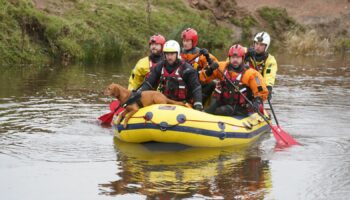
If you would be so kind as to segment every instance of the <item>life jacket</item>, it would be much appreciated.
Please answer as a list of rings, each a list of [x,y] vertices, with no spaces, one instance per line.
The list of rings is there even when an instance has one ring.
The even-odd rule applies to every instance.
[[[193,68],[199,71],[202,67],[200,66],[199,65],[200,56],[198,56],[198,53],[193,54],[187,53],[189,54],[181,53],[181,57],[183,61],[184,60],[190,64]]]
[[[223,80],[217,83],[215,90],[214,95],[217,99],[222,105],[231,105],[233,106],[238,105],[242,107],[246,107],[247,102],[244,98],[239,92],[235,91],[234,87],[229,83],[227,82],[225,78]],[[230,72],[226,69],[224,72],[224,76],[234,84],[238,86],[242,94],[247,97],[252,94],[250,88],[243,84],[241,80],[246,70],[245,69],[240,73],[233,77]]]
[[[201,71],[202,68],[207,67],[202,65],[207,65],[207,61],[205,57],[202,55],[198,55],[200,51],[200,48],[198,47],[194,47],[193,49],[185,51],[185,50],[181,52],[181,56],[182,60],[183,60],[189,63],[195,70],[200,71]]]
[[[265,61],[261,62],[256,62],[257,65],[255,67],[254,62],[250,61],[249,63],[249,67],[254,69],[259,72],[259,73],[263,75],[264,74],[262,74],[265,67]]]
[[[184,81],[181,75],[182,75],[184,61],[181,61],[181,64],[171,73],[168,72],[164,65],[162,68],[159,86],[159,89],[164,95],[173,100],[180,101],[185,101],[187,96],[188,90]]]
[[[262,56],[261,57],[260,61],[257,61],[255,58],[251,57],[250,56],[249,63],[249,67],[254,69],[264,76],[263,72],[264,72],[266,60],[268,56],[268,53],[267,53]]]
[[[149,77],[149,75],[153,68],[157,66],[157,62],[153,62],[149,57],[149,71],[146,73],[145,78],[145,79]]]

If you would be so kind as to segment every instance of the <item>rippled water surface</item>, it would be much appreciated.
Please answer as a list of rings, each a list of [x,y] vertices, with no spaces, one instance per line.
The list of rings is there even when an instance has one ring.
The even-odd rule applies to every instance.
[[[286,149],[276,149],[274,137],[267,135],[251,146],[222,148],[192,148],[176,145],[152,144],[127,144],[114,139],[111,127],[101,127],[96,118],[108,112],[108,103],[111,99],[105,97],[101,94],[105,86],[113,81],[126,85],[130,71],[135,61],[105,66],[86,66],[78,65],[66,67],[7,67],[0,70],[0,187],[1,199],[167,199],[175,198],[202,199],[350,199],[350,193],[350,96],[350,56],[326,57],[294,57],[286,55],[276,55],[279,64],[278,79],[272,102],[279,121],[283,128],[303,145]]]

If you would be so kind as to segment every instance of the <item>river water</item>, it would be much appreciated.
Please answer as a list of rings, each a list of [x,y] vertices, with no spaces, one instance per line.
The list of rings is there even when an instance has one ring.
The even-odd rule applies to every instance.
[[[295,57],[288,55],[276,55],[279,64],[278,79],[272,100],[280,125],[302,145],[286,149],[276,149],[274,137],[267,134],[256,143],[245,147],[213,148],[190,148],[177,145],[151,144],[144,145],[122,143],[113,137],[112,128],[100,126],[97,117],[109,112],[108,103],[111,99],[104,97],[102,93],[105,86],[112,82],[117,82],[126,85],[130,71],[136,61],[125,62],[113,65],[89,66],[82,65],[49,67],[28,66],[24,67],[7,67],[0,70],[0,191],[2,200],[22,199],[196,199],[350,199],[350,193],[350,63],[349,55],[332,57]]]

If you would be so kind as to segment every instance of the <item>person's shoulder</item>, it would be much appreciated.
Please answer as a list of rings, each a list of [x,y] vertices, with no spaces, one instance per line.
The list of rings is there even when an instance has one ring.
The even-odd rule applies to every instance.
[[[149,56],[146,56],[144,57],[140,59],[139,58],[139,62],[141,62],[144,61],[142,62],[147,61],[148,63],[149,59]]]
[[[142,58],[137,61],[137,65],[144,65],[146,62],[148,66],[149,62],[149,56],[146,56]]]
[[[181,61],[182,63],[181,64],[182,70],[180,70],[184,72],[182,73],[196,72],[196,70],[191,66],[193,65],[191,65],[187,62]]]
[[[219,66],[220,69],[223,70],[224,70],[229,63],[228,61],[221,61],[217,62]]]
[[[244,73],[245,74],[249,76],[255,75],[253,76],[258,75],[261,73],[256,70],[252,68],[248,68],[250,67],[246,68],[246,69]]]
[[[164,65],[164,60],[159,61],[156,65],[155,68],[157,70],[161,69]]]
[[[157,74],[161,73],[161,72],[163,65],[164,61],[163,60],[159,62],[158,62],[155,67],[151,68],[151,72],[154,71],[156,75]]]
[[[269,67],[271,67],[272,65],[272,67],[276,66],[277,68],[277,62],[274,56],[270,54],[269,54],[267,58],[266,57],[265,65]]]
[[[217,63],[220,65],[226,65],[230,62],[226,61],[218,61]]]
[[[266,60],[276,61],[275,57],[269,53]]]
[[[192,65],[185,61],[181,60],[181,67],[182,65],[183,69],[192,68],[193,69]]]

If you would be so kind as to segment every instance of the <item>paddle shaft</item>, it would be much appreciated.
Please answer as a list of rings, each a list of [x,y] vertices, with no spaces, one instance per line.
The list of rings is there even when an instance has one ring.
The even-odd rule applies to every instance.
[[[273,108],[271,103],[270,98],[266,99],[268,100],[268,103],[270,107],[276,123],[279,128],[279,124],[277,119]],[[251,56],[253,60],[255,66],[257,66],[255,57],[253,56]]]
[[[282,137],[281,136],[279,132],[279,130],[277,130],[272,126],[271,122],[267,119],[265,115],[262,114],[259,110],[254,107],[252,102],[244,95],[242,93],[239,89],[239,87],[235,85],[226,77],[222,71],[218,68],[218,70],[221,74],[231,86],[233,86],[235,90],[239,92],[242,97],[250,104],[255,111],[256,112],[257,112],[259,116],[263,118],[263,119],[270,127],[273,133],[278,135],[279,136],[275,136],[276,140],[278,141],[276,137],[279,137],[281,141],[282,140],[284,144],[288,144],[288,141]]]
[[[269,98],[268,97],[268,102],[271,109],[273,115],[276,123],[279,128],[279,124],[277,119],[273,108]]]
[[[268,119],[267,119],[265,115],[262,114],[259,110],[255,108],[252,102],[244,95],[242,93],[239,89],[239,87],[235,85],[226,77],[222,71],[219,68],[217,69],[224,78],[230,85],[234,87],[235,90],[239,92],[242,97],[251,105],[255,112],[257,112],[272,129],[273,129],[272,125]]]
[[[269,98],[268,100],[269,104],[274,116],[275,122],[276,120],[277,127],[274,127],[270,121],[260,112],[258,108],[255,108],[250,100],[244,95],[242,93],[239,89],[239,87],[235,85],[226,77],[222,71],[218,68],[218,70],[227,82],[231,85],[232,85],[235,90],[238,91],[241,96],[253,107],[254,111],[258,113],[260,117],[262,117],[264,120],[270,127],[275,138],[278,144],[288,147],[288,146],[300,144],[298,142],[294,140],[291,136],[280,127],[279,126],[277,119],[274,112],[273,107],[272,108]],[[256,64],[255,58],[253,58],[253,61],[255,62],[255,66]]]

